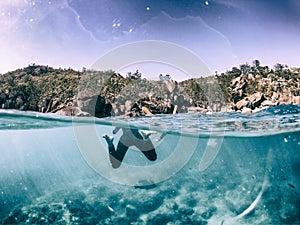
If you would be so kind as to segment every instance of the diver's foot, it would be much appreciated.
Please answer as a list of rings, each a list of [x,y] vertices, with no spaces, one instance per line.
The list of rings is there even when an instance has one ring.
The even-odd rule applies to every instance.
[[[147,130],[141,130],[140,132],[143,137],[143,139],[148,139],[151,134],[154,134],[158,132]]]
[[[106,134],[105,133],[102,137],[105,139],[108,144],[108,145],[112,145],[113,143],[114,137],[113,136],[109,136]]]

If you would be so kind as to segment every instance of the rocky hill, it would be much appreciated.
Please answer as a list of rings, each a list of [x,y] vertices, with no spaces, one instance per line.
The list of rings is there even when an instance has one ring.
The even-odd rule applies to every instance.
[[[4,74],[0,76],[0,107],[3,109],[12,109],[27,110],[43,112],[51,112],[73,104],[77,86],[81,73],[70,69],[56,69],[46,66],[29,65],[28,67]]]
[[[0,75],[0,108],[37,111],[46,113],[51,112],[69,115],[87,116],[92,115],[99,117],[124,114],[129,111],[144,105],[151,109],[155,113],[171,113],[175,105],[179,106],[178,112],[196,111],[205,113],[215,111],[238,111],[244,113],[256,112],[266,107],[282,104],[300,104],[300,68],[290,68],[281,64],[277,64],[271,69],[267,66],[261,66],[259,60],[254,60],[252,66],[246,63],[221,74],[217,74],[213,76],[187,80],[179,83],[171,79],[170,75],[160,76],[158,81],[143,79],[139,72],[129,73],[124,77],[112,71],[96,71],[86,70],[81,72],[70,69],[56,69],[46,66],[33,65]]]

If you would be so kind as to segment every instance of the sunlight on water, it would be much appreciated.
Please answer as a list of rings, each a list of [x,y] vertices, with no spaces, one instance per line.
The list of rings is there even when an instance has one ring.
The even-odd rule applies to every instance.
[[[0,111],[0,224],[38,224],[42,223],[49,224],[212,224],[296,224],[300,222],[299,194],[300,182],[300,141],[299,120],[300,108],[296,106],[278,106],[250,116],[229,113],[208,115],[188,114],[169,115],[125,120],[121,117],[100,119],[88,118],[73,118],[30,112]],[[157,156],[156,161],[150,161],[135,147],[130,147],[120,168],[114,170],[110,164],[107,144],[102,137],[104,133],[111,135],[115,126],[152,130],[157,131],[150,138],[156,150]],[[116,147],[121,134],[117,133],[113,142]],[[80,132],[83,127],[88,128],[82,137]],[[83,141],[90,147],[83,146]]]

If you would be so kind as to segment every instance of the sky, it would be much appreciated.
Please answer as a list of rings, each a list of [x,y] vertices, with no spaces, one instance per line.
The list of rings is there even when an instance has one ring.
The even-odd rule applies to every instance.
[[[277,63],[287,64],[291,67],[300,67],[300,47],[299,43],[300,31],[300,1],[295,0],[154,0],[0,0],[0,73],[5,73],[16,69],[25,67],[30,64],[47,65],[57,68],[72,68],[80,71],[83,67],[90,68],[101,57],[111,51],[127,44],[150,40],[169,42],[187,50],[198,57],[209,69],[213,75],[216,71],[220,73],[246,62],[251,64],[254,59],[259,59],[262,64],[271,67]],[[147,76],[157,76],[160,68],[163,73],[170,73],[176,77],[183,76],[176,67],[167,65],[163,62],[149,63],[144,64],[140,62],[135,65],[124,65],[121,72],[131,71],[138,69]]]

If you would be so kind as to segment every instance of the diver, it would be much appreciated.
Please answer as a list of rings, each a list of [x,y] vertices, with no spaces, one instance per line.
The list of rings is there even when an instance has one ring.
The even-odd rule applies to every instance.
[[[141,134],[137,129],[131,128],[123,128],[117,127],[113,130],[113,134],[116,134],[121,128],[123,132],[123,133],[117,145],[117,149],[116,150],[113,144],[113,137],[110,137],[106,134],[103,135],[103,137],[106,141],[108,145],[109,155],[110,161],[113,168],[119,168],[121,165],[125,155],[127,151],[130,146],[136,146],[150,161],[154,161],[157,159],[157,155],[154,147],[153,144],[149,138],[149,136],[153,133],[150,131],[141,131]]]
[[[128,148],[132,146],[136,146],[150,161],[154,161],[158,158],[154,147],[149,137],[152,134],[157,132],[146,130],[141,130],[139,133],[139,130],[134,128],[124,128],[116,127],[111,133],[116,134],[121,128],[123,133],[121,136],[119,141],[117,145],[117,150],[113,144],[113,138],[104,133],[103,137],[106,141],[108,145],[109,155],[110,161],[113,168],[119,168],[121,165]],[[152,116],[152,114],[147,107],[142,107],[142,111],[143,110],[147,116]],[[134,116],[135,113],[129,112],[125,114],[125,117],[129,118]]]

